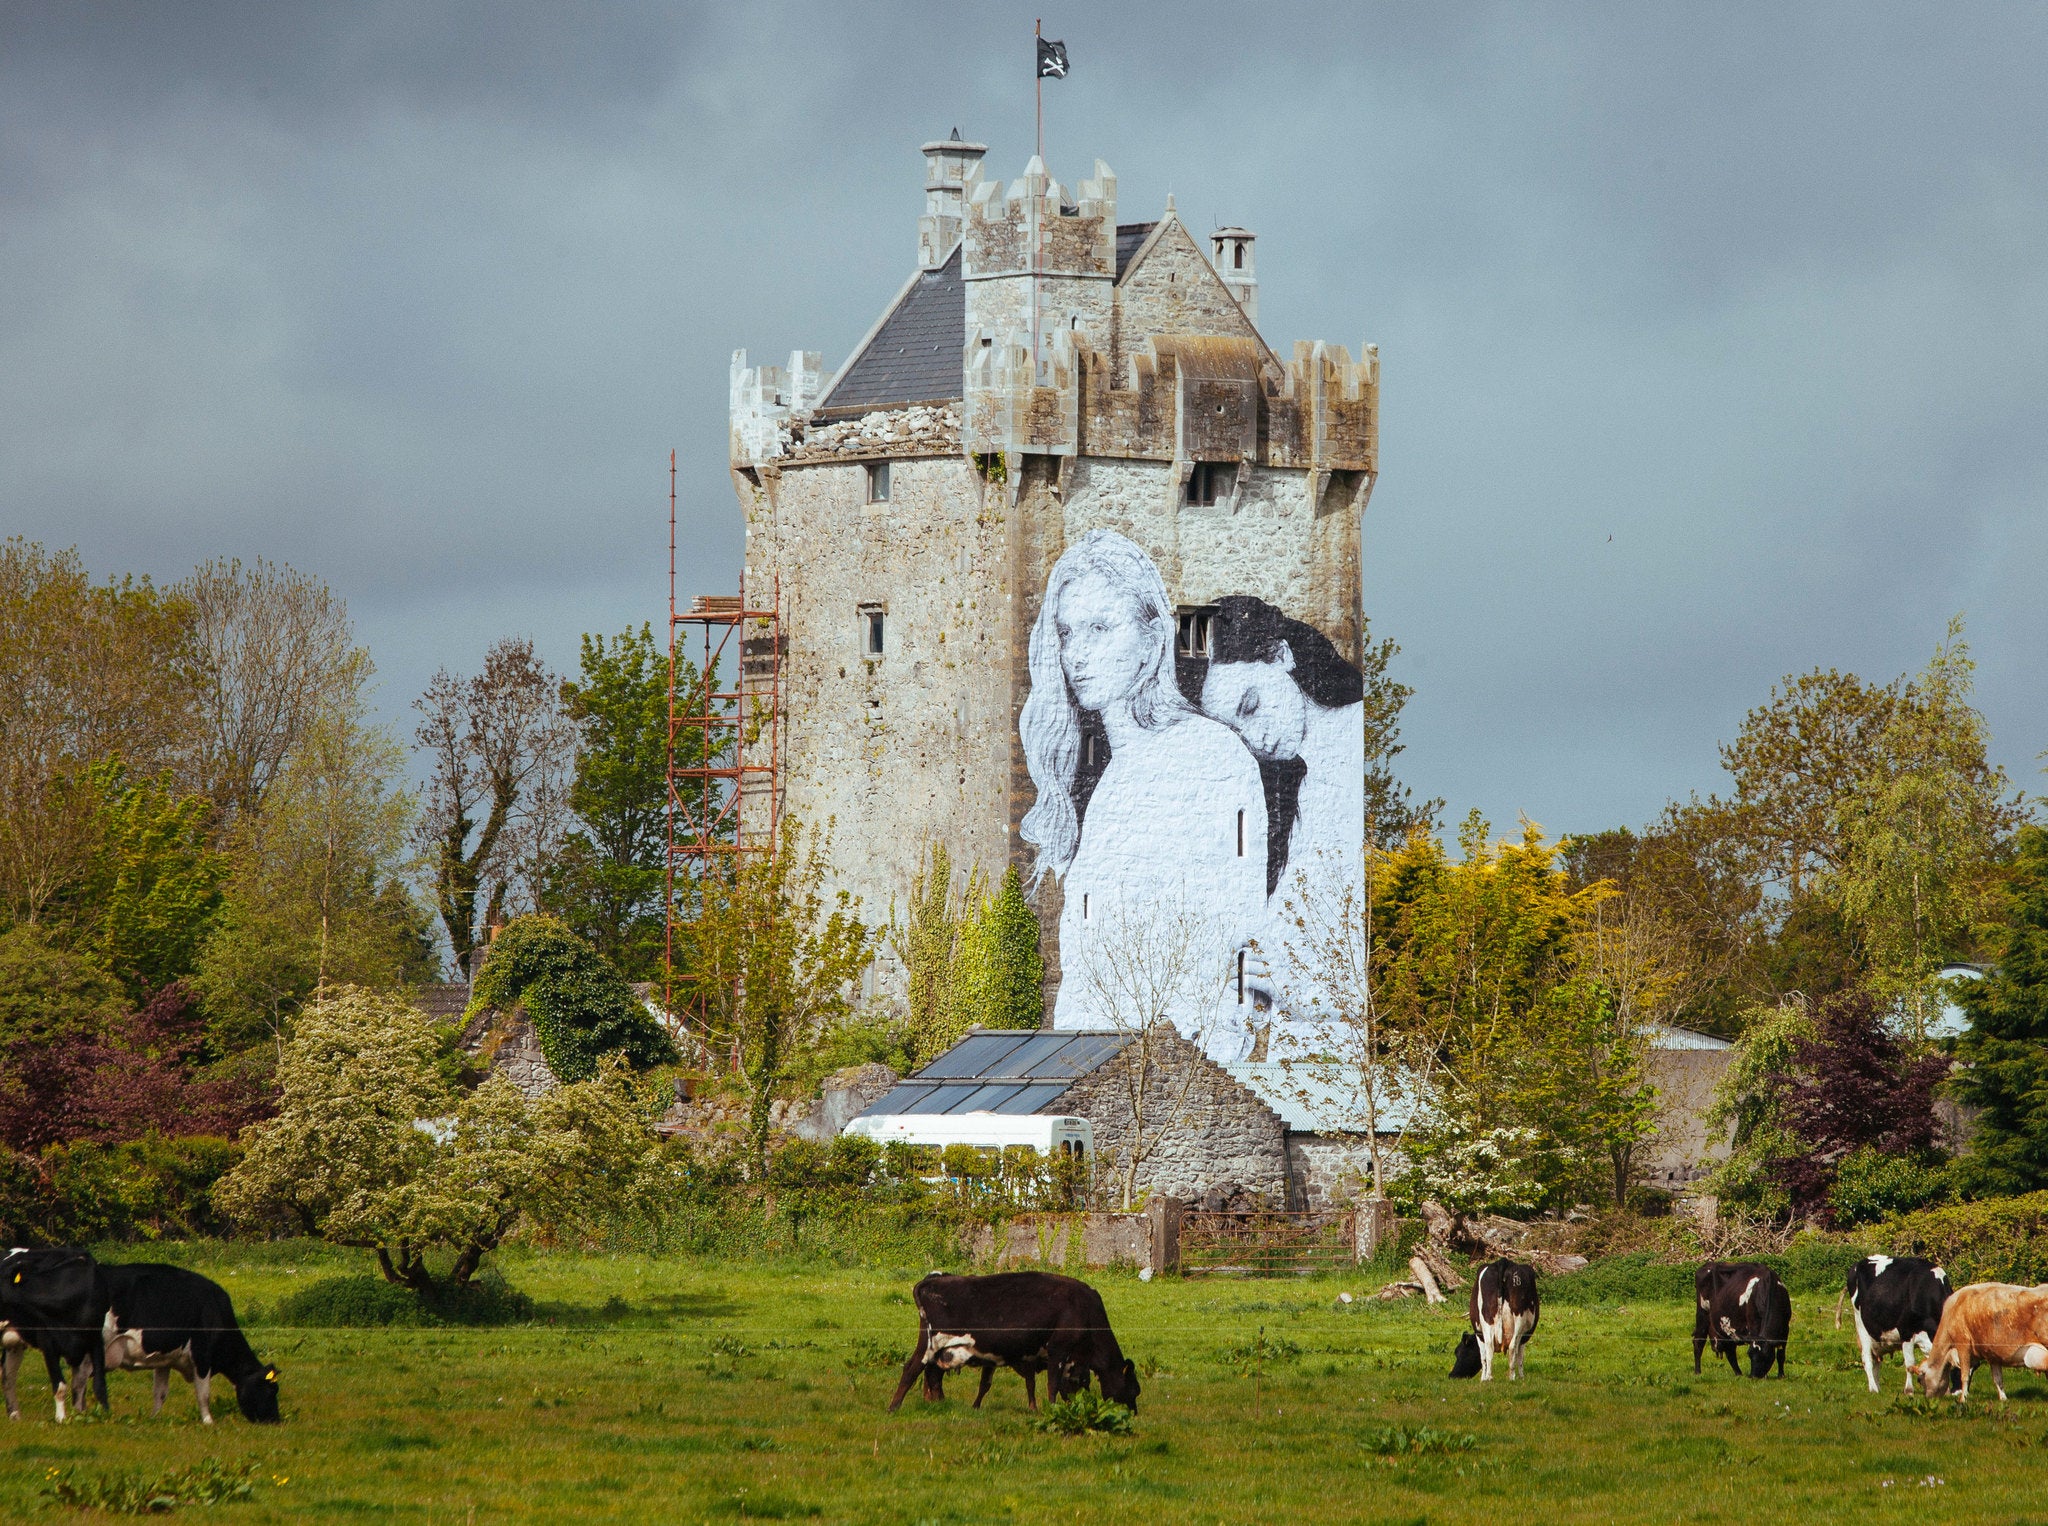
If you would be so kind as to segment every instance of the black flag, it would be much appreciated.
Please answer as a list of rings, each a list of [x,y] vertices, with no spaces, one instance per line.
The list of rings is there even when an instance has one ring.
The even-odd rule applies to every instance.
[[[1041,36],[1037,38],[1037,78],[1065,78],[1069,71],[1067,51],[1063,42],[1046,39]]]

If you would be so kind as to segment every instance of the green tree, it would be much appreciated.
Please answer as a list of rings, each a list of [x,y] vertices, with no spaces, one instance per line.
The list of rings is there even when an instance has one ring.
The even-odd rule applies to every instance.
[[[2009,876],[2005,917],[1993,940],[1994,968],[1984,981],[1962,984],[1960,999],[1970,1025],[1956,1046],[1961,1066],[1951,1084],[1960,1101],[1980,1110],[1961,1167],[1966,1181],[1981,1195],[2008,1195],[2048,1189],[2048,829],[2032,825],[2020,831]]]
[[[656,979],[662,959],[664,936],[662,901],[666,882],[669,701],[669,660],[646,624],[612,639],[583,636],[579,679],[562,684],[562,699],[577,734],[575,773],[567,801],[582,827],[569,835],[549,872],[545,905],[632,979]],[[709,735],[704,727],[683,728],[675,738],[680,767],[702,766]],[[703,678],[690,662],[680,659],[675,677],[678,693],[695,692]],[[707,781],[685,777],[678,785],[688,804],[707,797]]]
[[[1841,860],[1824,884],[1854,932],[1872,971],[1874,991],[1891,1003],[1906,1034],[1922,1038],[1942,999],[1930,978],[1941,963],[1972,952],[1973,930],[1990,911],[1993,862],[2000,834],[2014,824],[2017,812],[2004,773],[1986,761],[1986,726],[1970,702],[1972,663],[1957,619],[1926,669],[1904,687],[1872,751],[1869,772],[1837,804],[1833,815],[1843,844]]]
[[[877,934],[859,918],[859,903],[846,890],[828,890],[829,837],[807,832],[794,817],[785,815],[775,853],[743,854],[728,872],[710,874],[701,882],[698,915],[681,930],[678,994],[688,1008],[704,1014],[704,1042],[712,1055],[731,1055],[749,1100],[749,1150],[756,1178],[765,1174],[771,1106],[791,1077],[803,1071],[803,1057],[853,1010],[859,979],[875,953]]]
[[[1435,838],[1422,832],[1374,864],[1375,921],[1385,961],[1379,967],[1377,1020],[1390,1038],[1397,1035],[1427,1107],[1407,1143],[1426,1181],[1441,1188],[1462,1169],[1486,1179],[1491,1205],[1519,1209],[1569,1202],[1608,1182],[1624,1197],[1639,1145],[1653,1130],[1654,1093],[1645,1075],[1643,993],[1650,983],[1638,972],[1621,979],[1597,918],[1617,892],[1605,879],[1575,889],[1555,848],[1528,822],[1519,842],[1492,843],[1487,823],[1474,812],[1459,835],[1463,861],[1451,861]],[[1617,987],[1634,990],[1628,1006],[1617,999]]]
[[[119,758],[136,779],[168,779],[165,789],[179,799],[197,791],[200,677],[188,601],[142,580],[120,579],[95,586],[74,550],[50,553],[35,544],[12,538],[0,544],[0,925],[46,923],[58,902],[72,899],[104,848],[103,791],[86,778],[87,769]]]
[[[504,1014],[521,1005],[531,1019],[548,1065],[562,1082],[579,1082],[595,1075],[603,1058],[616,1054],[639,1069],[674,1060],[674,1045],[613,965],[556,919],[541,914],[515,919],[490,946],[489,954],[472,983],[469,1014],[494,1009]]]
[[[1034,1029],[1041,1025],[1043,1014],[1043,969],[1037,917],[1025,900],[1019,869],[1010,865],[995,896],[980,896],[961,927],[954,980],[969,1024],[987,1028]]]
[[[913,880],[906,923],[897,924],[892,915],[888,938],[907,975],[909,1032],[915,1063],[923,1064],[949,1048],[973,1021],[961,980],[961,935],[982,892],[978,871],[969,871],[963,888],[958,882],[950,854],[944,843],[932,842]]]
[[[1796,1068],[1801,1047],[1814,1041],[1817,1029],[1804,999],[1789,999],[1778,1004],[1754,1006],[1743,1014],[1743,1028],[1730,1065],[1723,1075],[1707,1119],[1710,1128],[1729,1133],[1731,1153],[1710,1178],[1718,1199],[1730,1208],[1776,1217],[1789,1211],[1790,1200],[1781,1182],[1782,1164],[1802,1150],[1788,1112],[1787,1082]]]
[[[202,796],[178,794],[168,773],[136,779],[117,757],[90,765],[75,785],[93,796],[94,844],[71,887],[49,908],[51,921],[64,929],[64,939],[119,978],[136,1000],[194,971],[220,907],[227,862],[210,844],[208,803]]]
[[[277,1116],[244,1131],[245,1158],[215,1188],[215,1200],[230,1217],[251,1227],[287,1227],[373,1252],[386,1279],[425,1292],[470,1281],[486,1255],[524,1222],[585,1223],[646,1204],[655,1144],[650,1130],[652,1099],[636,1087],[622,1065],[610,1064],[592,1078],[529,1100],[505,1077],[494,1077],[464,1097],[450,1081],[449,1034],[400,1000],[337,987],[303,1012],[279,1062],[280,1103]],[[428,1256],[447,1257],[449,1270],[437,1276]]]
[[[68,1038],[97,1039],[127,1015],[121,986],[101,967],[80,955],[51,945],[43,930],[22,925],[0,934],[0,1048],[18,1042],[41,1044]]]
[[[342,713],[327,713],[307,721],[281,771],[267,782],[260,805],[237,816],[229,843],[233,869],[220,922],[207,943],[197,978],[218,1048],[231,1051],[280,1036],[293,1015],[326,984],[350,984],[378,990],[423,982],[436,976],[427,914],[403,883],[407,832],[415,816],[415,802],[399,787],[404,755],[385,731]]]

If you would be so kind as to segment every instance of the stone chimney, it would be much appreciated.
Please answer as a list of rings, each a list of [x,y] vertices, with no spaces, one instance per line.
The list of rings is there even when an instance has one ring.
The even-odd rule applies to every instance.
[[[932,270],[941,266],[962,235],[967,182],[977,176],[986,145],[962,141],[956,127],[949,139],[925,143],[921,149],[926,161],[924,214],[919,218],[919,269]]]
[[[1213,263],[1219,275],[1250,321],[1257,323],[1257,290],[1254,249],[1256,235],[1247,229],[1233,226],[1219,229],[1210,235]]]

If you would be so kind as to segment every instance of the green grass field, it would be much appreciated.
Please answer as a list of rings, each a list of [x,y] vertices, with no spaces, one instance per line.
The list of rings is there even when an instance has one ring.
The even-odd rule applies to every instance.
[[[1832,1297],[1798,1299],[1787,1379],[1758,1382],[1690,1369],[1690,1313],[1683,1303],[1546,1308],[1522,1384],[1451,1382],[1445,1376],[1462,1314],[1412,1303],[1339,1305],[1363,1280],[1188,1282],[1096,1275],[1123,1344],[1147,1375],[1134,1435],[1055,1437],[1028,1426],[1020,1380],[1002,1373],[983,1412],[970,1410],[971,1376],[946,1403],[883,1411],[916,1322],[906,1294],[915,1273],[536,1253],[504,1258],[505,1277],[541,1304],[536,1323],[498,1329],[290,1329],[253,1321],[258,1352],[284,1369],[284,1426],[253,1428],[232,1411],[203,1431],[188,1387],[176,1379],[164,1417],[149,1419],[147,1375],[115,1375],[113,1420],[53,1425],[37,1360],[24,1369],[24,1418],[0,1438],[0,1494],[9,1518],[76,1516],[44,1493],[56,1477],[98,1485],[211,1459],[256,1470],[250,1498],[217,1507],[224,1520],[812,1520],[832,1522],[1293,1522],[2048,1521],[2048,1385],[2024,1374],[2007,1380],[2013,1403],[1900,1401],[1895,1358],[1881,1398],[1866,1394],[1849,1333],[1832,1329]],[[259,1315],[314,1279],[363,1266],[319,1248],[194,1246],[167,1251],[218,1278]]]

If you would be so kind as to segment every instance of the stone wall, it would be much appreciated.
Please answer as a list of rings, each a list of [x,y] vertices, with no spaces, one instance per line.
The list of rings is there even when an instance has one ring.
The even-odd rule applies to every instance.
[[[1673,1191],[1705,1175],[1729,1156],[1730,1147],[1725,1131],[1710,1130],[1705,1118],[1713,1103],[1715,1090],[1735,1055],[1735,1050],[1657,1050],[1650,1051],[1647,1063],[1648,1077],[1658,1090],[1657,1135],[1651,1140],[1643,1168],[1643,1179],[1652,1186]]]
[[[527,1098],[537,1098],[555,1089],[560,1084],[545,1058],[532,1022],[522,1008],[515,1007],[508,1017],[488,1010],[473,1019],[459,1041],[465,1052],[486,1063],[491,1074],[507,1076]]]
[[[1147,1154],[1136,1175],[1138,1193],[1197,1199],[1213,1187],[1233,1183],[1278,1207],[1285,1205],[1288,1171],[1285,1129],[1279,1116],[1176,1032],[1155,1033],[1143,1092]],[[1134,1132],[1128,1080],[1140,1046],[1135,1044],[1066,1091],[1057,1105],[1061,1114],[1088,1118],[1094,1134],[1097,1193],[1107,1201],[1116,1193]],[[1164,1130],[1151,1120],[1179,1119]]]
[[[1013,639],[1006,493],[985,483],[970,462],[957,455],[893,460],[889,502],[869,504],[865,468],[858,464],[790,465],[754,487],[735,473],[744,494],[752,498],[748,542],[748,587],[780,585],[783,643],[781,674],[784,807],[811,827],[833,826],[838,883],[861,899],[861,915],[875,923],[904,907],[926,843],[944,842],[958,862],[999,878],[1009,859],[1010,706],[1007,667]],[[872,608],[884,615],[884,651],[878,658],[864,651],[864,613]]]

